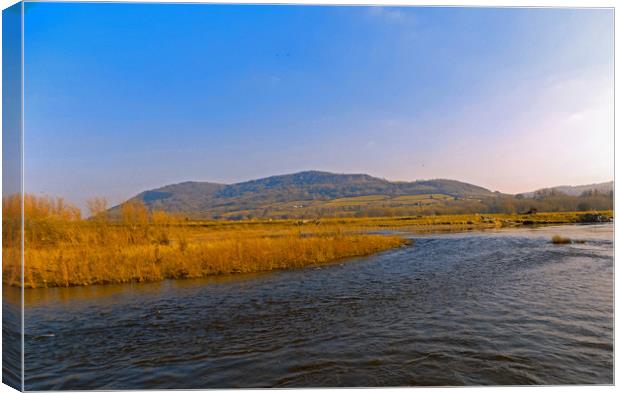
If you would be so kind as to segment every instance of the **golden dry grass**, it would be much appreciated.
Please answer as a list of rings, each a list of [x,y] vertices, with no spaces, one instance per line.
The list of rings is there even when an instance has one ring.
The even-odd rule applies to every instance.
[[[367,255],[405,244],[401,237],[345,232],[340,225],[324,225],[302,226],[296,222],[279,223],[275,225],[208,225],[182,222],[163,212],[148,212],[144,206],[136,202],[122,206],[121,221],[110,221],[103,215],[95,215],[91,220],[81,220],[71,206],[57,205],[54,200],[43,201],[29,197],[25,201],[27,213],[25,223],[24,286],[28,288],[154,281],[166,279],[202,277],[211,275],[265,271],[288,268],[296,268],[329,262],[340,259]],[[11,218],[20,215],[9,213],[5,207],[3,259],[3,281],[11,285],[21,285],[19,221]],[[66,215],[65,207],[73,213]],[[32,200],[38,208],[33,210]]]
[[[400,237],[368,233],[377,230],[406,230],[417,231],[499,227],[529,224],[552,224],[580,222],[585,213],[540,213],[533,215],[482,214],[464,215],[389,217],[369,218],[327,218],[309,220],[186,221],[162,212],[149,212],[141,203],[133,201],[122,206],[120,219],[112,220],[107,217],[105,200],[97,199],[89,202],[91,218],[86,221],[80,217],[79,210],[59,199],[41,198],[26,195],[24,199],[24,237],[25,247],[24,286],[29,287],[65,286],[147,281],[293,268],[330,262],[339,259],[367,255],[402,245],[407,242]],[[13,285],[21,285],[20,249],[21,245],[21,218],[20,201],[14,197],[3,200],[3,282]],[[596,213],[611,217],[613,212]]]
[[[79,246],[60,248],[27,249],[25,255],[25,287],[85,285],[111,283],[155,281],[176,278],[189,278],[220,274],[265,271],[287,268],[296,268],[328,262],[343,258],[366,255],[404,244],[400,238],[391,236],[354,235],[303,237],[292,235],[280,237],[256,237],[244,238],[242,234],[225,239],[184,243],[180,240],[165,245],[155,244],[140,244],[129,247],[87,247]]]

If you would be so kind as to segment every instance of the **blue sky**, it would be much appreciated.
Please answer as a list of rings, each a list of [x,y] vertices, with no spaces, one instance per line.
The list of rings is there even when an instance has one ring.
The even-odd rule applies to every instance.
[[[514,193],[560,184],[580,184],[611,180],[613,172],[613,11],[600,9],[536,9],[340,7],[221,5],[27,3],[25,17],[25,119],[26,191],[61,196],[80,204],[92,196],[104,196],[114,204],[146,189],[188,180],[233,182],[309,169],[370,174],[392,180],[450,178],[470,182],[495,190]]]

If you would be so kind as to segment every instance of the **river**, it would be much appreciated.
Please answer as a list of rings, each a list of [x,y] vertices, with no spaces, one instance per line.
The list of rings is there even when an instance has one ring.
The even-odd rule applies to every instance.
[[[140,284],[26,290],[25,296],[26,390],[251,387],[393,386],[431,385],[613,384],[613,225],[603,224],[510,229],[447,234],[406,235],[414,240],[413,245],[375,255],[318,267],[258,274]],[[554,233],[586,241],[580,244],[554,245],[549,242]]]

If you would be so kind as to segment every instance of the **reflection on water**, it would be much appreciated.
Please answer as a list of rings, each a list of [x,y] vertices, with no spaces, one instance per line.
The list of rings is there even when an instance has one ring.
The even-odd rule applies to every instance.
[[[443,234],[415,235],[415,245],[346,263],[273,273],[154,283],[28,290],[26,294],[26,389],[79,389],[253,387],[533,384],[610,384],[613,380],[613,226],[590,225]],[[582,244],[554,245],[548,241],[554,233],[586,241]]]
[[[24,304],[28,307],[50,307],[57,303],[63,303],[63,307],[79,306],[82,301],[100,299],[97,301],[102,303],[111,302],[116,302],[118,298],[148,295],[165,295],[169,293],[173,293],[175,288],[187,288],[199,285],[235,282],[253,279],[270,273],[250,273],[223,275],[194,279],[180,280],[169,280],[160,282],[99,285],[66,288],[62,287],[26,289],[24,296]],[[16,296],[21,296],[18,288],[9,287],[4,289],[9,291]]]
[[[21,390],[21,380],[22,342],[21,338],[22,324],[21,289],[7,286],[3,286],[2,311],[2,382],[18,390]]]

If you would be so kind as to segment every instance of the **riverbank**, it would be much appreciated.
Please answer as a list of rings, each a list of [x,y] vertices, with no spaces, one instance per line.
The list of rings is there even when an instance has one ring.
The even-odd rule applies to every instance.
[[[149,282],[170,279],[195,278],[225,274],[258,272],[302,267],[331,262],[342,259],[369,255],[407,244],[406,240],[396,236],[346,233],[338,228],[319,228],[315,230],[281,229],[274,233],[267,230],[241,229],[211,231],[207,229],[185,225],[163,227],[153,226],[136,229],[143,235],[143,240],[133,243],[123,241],[123,233],[133,232],[124,226],[110,225],[104,228],[86,224],[74,229],[79,235],[69,241],[64,241],[54,246],[25,247],[24,286],[28,288],[73,286],[135,282]],[[14,286],[21,286],[19,264],[4,263],[3,270],[4,282]],[[3,249],[4,261],[18,260],[18,249]],[[108,239],[96,240],[102,231]]]
[[[490,228],[606,221],[612,219],[614,212],[568,212],[519,215],[491,214],[365,218],[329,218],[309,220],[186,221],[179,221],[167,216],[132,222],[115,222],[84,220],[72,221],[45,218],[26,220],[24,286],[30,288],[159,281],[165,279],[194,278],[233,273],[245,273],[304,267],[342,259],[369,255],[404,245],[408,242],[400,236],[377,234],[378,231],[422,232],[429,231],[455,231]],[[21,286],[19,247],[9,247],[16,242],[5,241],[3,251],[3,281],[14,286]]]

